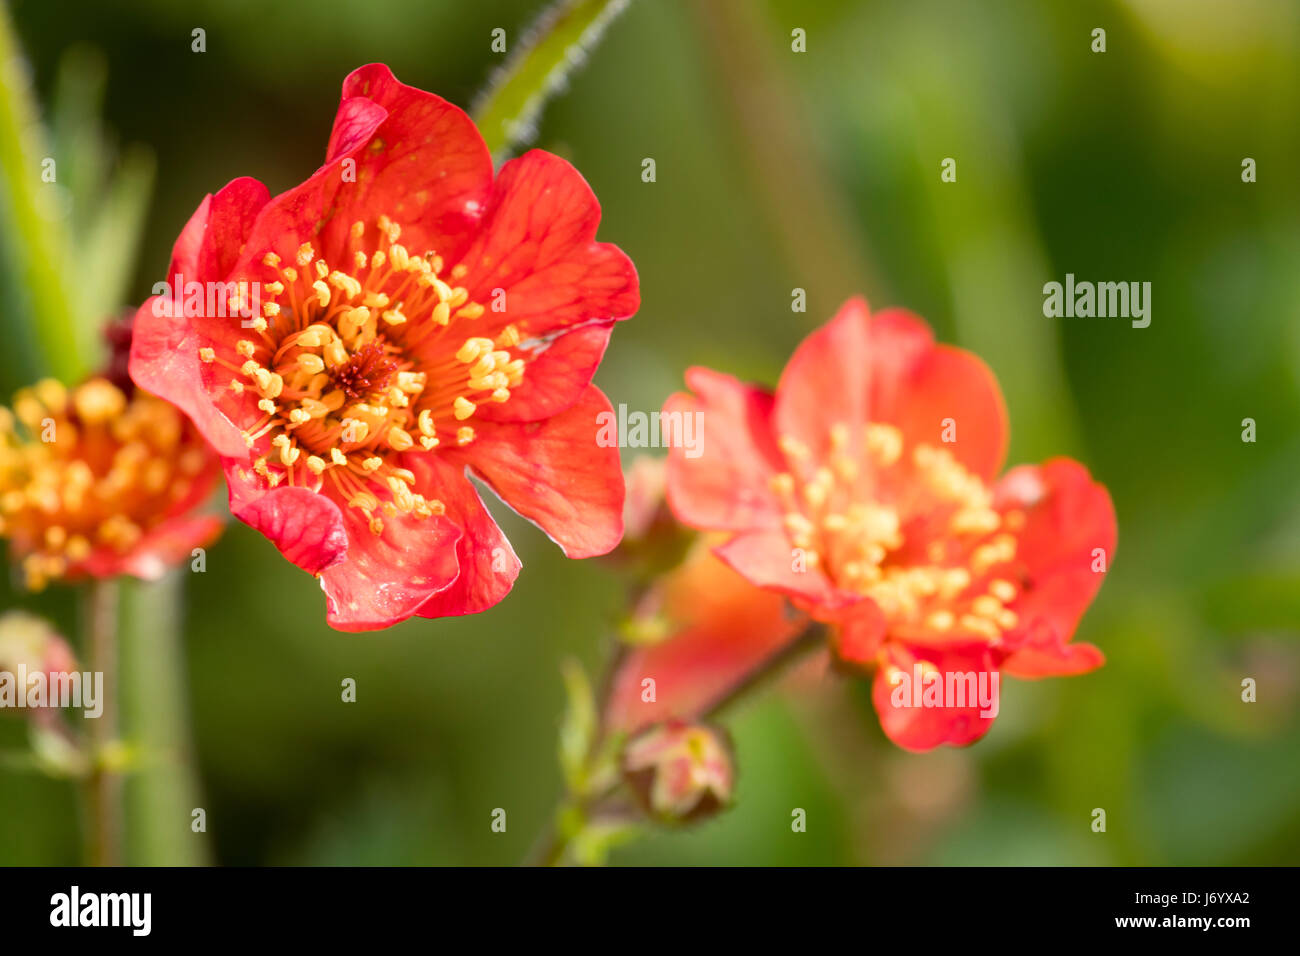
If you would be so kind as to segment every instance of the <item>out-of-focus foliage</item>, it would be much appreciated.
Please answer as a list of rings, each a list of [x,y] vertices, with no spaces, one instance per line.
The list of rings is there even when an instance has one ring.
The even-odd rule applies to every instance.
[[[652,411],[696,363],[771,382],[794,345],[853,291],[923,313],[943,338],[979,350],[1005,385],[1012,425],[1012,462],[1077,455],[1112,489],[1121,537],[1112,572],[1079,633],[1106,651],[1108,666],[1085,678],[1005,685],[999,722],[975,748],[915,756],[882,739],[865,688],[806,671],[735,715],[737,807],[709,824],[617,849],[612,862],[761,863],[1286,863],[1300,859],[1300,611],[1300,357],[1299,6],[1266,2],[819,2],[633,2],[540,122],[537,144],[570,158],[591,182],[605,210],[601,236],[627,249],[642,275],[643,311],[618,329],[598,381],[616,402]],[[594,671],[620,608],[620,583],[597,562],[571,563],[526,522],[504,519],[526,567],[511,598],[488,614],[347,636],[325,627],[320,590],[254,533],[236,525],[187,581],[186,639],[197,745],[213,849],[221,863],[511,863],[524,857],[562,790],[555,741],[565,700],[559,661],[576,654]],[[467,105],[498,63],[490,31],[516,36],[538,15],[536,2],[193,3],[141,0],[99,6],[18,0],[10,9],[43,102],[51,102],[64,52],[86,42],[104,54],[107,124],[122,142],[146,143],[157,155],[156,197],[130,292],[139,300],[163,274],[171,241],[204,194],[243,174],[286,189],[320,164],[342,77],[357,64],[383,59],[402,79]],[[0,770],[0,863],[75,862],[74,800],[67,785]],[[1137,330],[1121,319],[1044,319],[1041,286],[1070,272],[1081,279],[1152,282],[1152,325]],[[35,600],[4,597],[67,622],[67,602],[57,592]],[[0,294],[5,341],[19,337],[10,276]],[[0,748],[22,746],[20,722],[0,714]],[[1242,678],[1258,680],[1258,703],[1240,701]],[[357,679],[357,703],[339,702],[343,678]],[[793,288],[807,289],[808,313],[790,312]],[[957,183],[939,181],[943,158],[957,159]],[[1241,182],[1243,158],[1257,160],[1258,183]],[[1107,29],[1107,52],[1091,52],[1093,28]],[[206,29],[206,53],[191,53],[191,30]],[[1242,443],[1242,419],[1257,421],[1258,442]],[[793,809],[807,811],[807,833],[791,832]],[[1107,810],[1106,834],[1089,829],[1096,807]],[[793,29],[806,30],[807,53],[791,52]],[[656,159],[657,182],[641,181],[643,158]],[[491,831],[493,809],[507,810],[507,832]]]

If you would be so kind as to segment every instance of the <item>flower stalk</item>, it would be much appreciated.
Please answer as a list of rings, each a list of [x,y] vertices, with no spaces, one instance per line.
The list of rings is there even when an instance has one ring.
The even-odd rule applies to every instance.
[[[90,735],[92,756],[91,769],[83,784],[86,802],[87,862],[94,866],[115,866],[121,863],[122,829],[122,782],[115,765],[118,736],[118,615],[120,592],[116,579],[91,579],[84,588],[84,609],[85,655],[91,672],[102,674],[102,714],[92,722]]]
[[[608,25],[628,6],[629,0],[559,0],[544,12],[492,77],[471,111],[495,159],[500,162],[518,145],[536,137],[536,123],[547,100],[563,89],[570,74],[584,63],[589,51],[597,44]]]
[[[181,613],[182,573],[175,570],[156,582],[125,582],[122,611],[123,723],[133,745],[141,755],[140,766],[126,783],[127,859],[133,865],[158,866],[190,866],[210,863],[206,837],[191,827],[193,811],[199,807],[199,786],[193,760],[181,638]]]

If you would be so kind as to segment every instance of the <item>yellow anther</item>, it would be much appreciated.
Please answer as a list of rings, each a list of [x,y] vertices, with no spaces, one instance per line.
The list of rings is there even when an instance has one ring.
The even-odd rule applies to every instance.
[[[473,415],[476,409],[476,405],[462,396],[458,396],[453,403],[453,413],[455,418],[459,421],[464,421]]]
[[[390,427],[387,433],[387,442],[393,449],[400,452],[410,449],[414,444],[414,440],[408,432],[398,426],[395,425]]]
[[[305,242],[298,249],[296,255],[297,266],[304,267],[310,264],[315,255],[314,250],[310,242]]]
[[[464,426],[457,429],[456,438],[458,446],[464,446],[469,444],[475,440],[475,432],[473,428],[468,426]]]
[[[346,364],[350,358],[348,351],[342,343],[336,339],[323,346],[323,356],[327,365],[333,368]]]
[[[330,305],[331,297],[331,293],[329,288],[324,281],[318,280],[312,283],[312,288],[316,294],[317,301],[321,308],[326,308]]]
[[[810,453],[806,445],[792,437],[783,435],[778,438],[778,446],[783,453],[787,456],[798,460],[802,460],[808,458]]]
[[[457,360],[463,363],[468,364],[476,362],[481,355],[492,350],[493,344],[490,339],[477,337],[467,339],[456,353]]]
[[[989,583],[989,593],[1004,604],[1008,604],[1016,598],[1018,590],[1012,582],[1004,579],[995,579]]]
[[[330,284],[342,291],[350,298],[354,298],[360,295],[362,291],[362,286],[355,278],[345,273],[339,271],[335,271],[329,274]]]
[[[327,464],[323,459],[317,456],[311,455],[306,459],[306,466],[315,474],[320,475],[327,469]]]
[[[955,617],[952,612],[945,610],[941,610],[931,613],[926,619],[926,626],[938,631],[946,631],[951,629],[955,622]]]
[[[209,347],[199,348],[199,356],[201,361],[205,363],[211,363],[215,361],[215,350]]]
[[[888,467],[896,463],[901,456],[903,447],[903,438],[901,430],[891,424],[873,423],[866,426],[866,441],[867,451],[878,465]]]
[[[321,373],[325,367],[324,361],[318,354],[305,352],[298,355],[298,366],[304,371],[312,375]]]
[[[252,358],[256,350],[256,344],[250,340],[239,340],[236,345],[236,351],[242,356],[246,358]]]
[[[91,425],[99,424],[118,418],[127,406],[127,398],[120,390],[105,379],[92,379],[76,389],[73,398],[73,404],[79,417],[83,423]],[[57,406],[48,400],[45,404],[53,410]],[[54,397],[46,394],[47,400]],[[64,401],[58,401],[58,406],[62,405]]]
[[[334,339],[334,331],[326,325],[311,325],[297,336],[295,344],[304,348],[317,348]]]

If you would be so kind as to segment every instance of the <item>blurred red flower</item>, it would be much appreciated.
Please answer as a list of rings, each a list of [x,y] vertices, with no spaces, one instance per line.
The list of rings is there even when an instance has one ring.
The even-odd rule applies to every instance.
[[[616,448],[597,447],[597,416],[610,405],[591,383],[615,321],[635,313],[640,297],[634,265],[616,246],[594,241],[601,210],[585,180],[564,160],[537,150],[505,164],[495,179],[488,150],[468,116],[437,96],[400,84],[383,65],[369,65],[347,77],[324,165],[304,183],[272,199],[258,181],[240,178],[203,201],[174,246],[169,293],[139,310],[130,367],[135,382],[178,404],[223,457],[233,514],[268,537],[288,559],[321,579],[330,625],[348,631],[387,626],[415,614],[429,617],[477,612],[498,603],[512,586],[521,564],[465,475],[468,468],[576,558],[605,553],[620,540],[623,489]],[[223,282],[216,306],[203,291]]]
[[[167,402],[131,388],[125,391],[105,378],[94,377],[70,390],[50,378],[16,393],[12,412],[0,407],[0,536],[9,539],[10,559],[21,566],[26,586],[38,591],[51,581],[130,575],[144,579],[159,578],[169,567],[190,559],[193,548],[207,545],[221,533],[222,520],[215,515],[198,513],[218,481],[218,460],[189,421]]]
[[[1104,663],[1096,646],[1070,642],[1077,624],[1099,587],[1117,542],[1115,516],[1108,493],[1078,462],[1062,459],[1012,469],[999,479],[1009,433],[1002,397],[991,370],[968,351],[936,344],[924,320],[899,309],[870,316],[865,302],[856,298],[801,344],[784,371],[774,394],[705,368],[689,369],[686,380],[694,393],[670,397],[665,412],[700,413],[704,436],[698,457],[670,452],[666,495],[676,515],[689,526],[732,533],[716,553],[752,583],[779,593],[832,627],[832,648],[841,666],[874,673],[873,698],[885,733],[911,751],[971,743],[987,731],[996,712],[975,690],[989,688],[996,699],[999,674],[1028,678],[1086,673]]]

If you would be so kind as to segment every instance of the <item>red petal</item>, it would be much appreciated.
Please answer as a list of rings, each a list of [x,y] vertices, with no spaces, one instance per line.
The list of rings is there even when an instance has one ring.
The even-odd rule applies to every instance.
[[[870,405],[871,421],[895,424],[902,430],[908,444],[924,443],[947,449],[972,472],[989,482],[997,475],[1005,458],[1009,429],[1005,405],[994,374],[978,357],[964,350],[944,345],[934,346],[932,334],[924,320],[904,310],[892,309],[877,313],[871,324],[872,387]],[[945,418],[954,420],[956,442],[942,443]]]
[[[608,553],[621,540],[624,486],[617,447],[603,447],[599,442],[604,416],[614,415],[608,401],[598,389],[590,385],[576,404],[563,413],[539,422],[494,424],[483,428],[474,442],[463,451],[448,455],[449,460],[466,462],[515,511],[534,522],[573,559]]]
[[[328,624],[342,631],[360,631],[390,626],[414,615],[433,595],[449,586],[458,575],[456,544],[462,532],[443,516],[418,519],[408,515],[383,518],[383,534],[373,534],[360,510],[342,508],[328,495],[300,487],[282,486],[268,491],[258,486],[243,469],[227,461],[232,513],[269,538],[291,562],[319,577],[326,599]]]
[[[873,364],[883,361],[869,332],[870,321],[867,304],[861,297],[848,300],[833,318],[802,341],[783,370],[776,393],[774,428],[775,434],[796,439],[810,449],[819,461],[826,457],[829,431],[833,423],[848,425],[852,442],[859,443],[862,430],[870,412],[868,405]]]
[[[686,381],[696,396],[679,393],[670,397],[663,410],[666,415],[696,416],[699,423],[698,455],[690,457],[686,448],[671,448],[667,467],[667,500],[680,521],[700,529],[737,530],[780,527],[781,505],[769,485],[771,477],[784,470],[784,461],[771,435],[772,395],[712,370],[697,367],[687,370]]]
[[[1024,679],[1082,675],[1100,667],[1106,662],[1103,653],[1093,645],[1081,642],[1060,643],[1048,628],[1039,628],[1015,651],[1003,661],[1001,667],[1005,674]]]
[[[754,585],[779,592],[820,611],[836,610],[858,600],[858,596],[838,591],[819,567],[809,567],[801,571],[795,570],[796,556],[785,531],[769,530],[741,534],[714,550],[719,557]]]
[[[267,491],[256,484],[256,479],[246,478],[242,468],[227,460],[227,475],[230,492],[230,507],[234,516],[267,537],[287,559],[312,575],[320,575],[324,570],[345,560],[349,546],[348,535],[340,508],[329,496],[301,487],[280,486]]]
[[[1040,466],[1020,466],[1009,471],[995,488],[995,505],[1000,511],[1023,510],[1027,520],[1019,535],[1017,557],[1025,577],[1020,597],[1009,606],[1021,618],[1018,627],[1006,635],[1006,643],[1013,652],[1004,665],[1019,676],[1045,676],[1054,665],[1066,668],[1060,673],[1079,673],[1101,664],[1100,654],[1065,649],[1081,617],[1101,585],[1106,572],[1093,570],[1095,548],[1104,551],[1104,567],[1108,569],[1116,547],[1117,529],[1113,505],[1105,487],[1093,481],[1085,466],[1063,457]],[[1023,658],[1015,649],[1026,647]]]
[[[462,254],[492,189],[492,157],[473,122],[464,111],[436,95],[401,83],[384,64],[369,64],[346,77],[325,171],[347,157],[356,160],[355,181],[344,182],[337,167],[326,174],[329,181],[320,183],[319,217],[338,208],[324,231],[324,249],[343,239],[354,220],[370,222],[384,212],[403,227],[403,241],[416,254],[433,248],[451,264]],[[385,120],[366,135],[378,114],[352,102],[357,98],[368,100],[388,113]]]
[[[167,279],[170,283],[178,273],[183,275],[185,282],[223,279],[232,269],[257,216],[270,199],[269,190],[260,182],[247,176],[233,180],[217,193],[206,197],[182,230],[174,246]]]
[[[552,416],[568,409],[579,399],[590,383],[602,359],[612,331],[611,324],[587,326],[538,342],[535,348],[517,348],[527,361],[525,376],[520,386],[512,389],[510,400],[502,404],[488,403],[480,405],[476,415],[486,421],[534,421]]]
[[[479,495],[465,476],[462,468],[445,463],[439,455],[409,455],[402,463],[416,474],[415,488],[427,498],[436,498],[444,503],[447,517],[463,530],[456,547],[459,571],[455,581],[420,607],[417,615],[429,618],[477,613],[496,605],[509,593],[522,565],[507,539],[486,509]]]
[[[167,399],[186,413],[218,454],[235,457],[247,454],[239,428],[216,408],[208,392],[215,372],[200,361],[197,350],[214,336],[223,339],[231,349],[241,333],[235,320],[219,319],[205,324],[202,336],[168,297],[152,297],[141,306],[134,317],[129,370],[133,381],[142,389]],[[225,280],[256,216],[268,201],[265,187],[251,179],[236,179],[215,195],[206,197],[177,239],[167,283],[186,283]],[[176,312],[175,316],[159,314],[167,311]]]
[[[408,515],[385,516],[382,536],[371,533],[361,512],[350,508],[344,516],[349,542],[346,560],[325,570],[320,576],[322,589],[325,593],[328,624],[341,631],[359,631],[387,627],[415,615],[436,594],[453,584],[458,574],[457,544],[462,531],[442,516],[419,519]]]
[[[836,658],[841,662],[862,669],[873,668],[878,662],[878,656],[887,631],[887,622],[881,609],[873,600],[865,599],[849,607],[833,620],[832,643]]]
[[[492,168],[489,153],[471,120],[462,110],[433,94],[399,83],[385,65],[374,64],[358,69],[344,81],[343,94],[325,164],[303,183],[275,197],[266,207],[249,236],[239,264],[239,271],[262,275],[260,261],[268,250],[291,262],[301,242],[311,241],[321,259],[341,260],[352,223],[363,220],[369,227],[384,213],[402,227],[402,243],[419,255],[432,248],[452,263],[465,251],[491,190]]]
[[[886,643],[886,660],[877,672],[873,684],[873,701],[885,733],[895,744],[909,751],[922,752],[943,744],[965,746],[979,739],[990,729],[998,708],[1000,681],[993,683],[998,671],[987,648],[982,646],[942,649],[914,649],[893,641]],[[920,659],[928,662],[940,672],[945,691],[938,702],[946,706],[924,706],[924,695],[919,703],[913,694],[917,677],[914,666]],[[950,674],[974,674],[974,686],[958,680],[964,696],[967,689],[974,689],[963,701],[946,693]],[[983,716],[979,699],[981,678],[990,704],[988,716]],[[922,675],[922,692],[926,680]]]
[[[625,319],[637,311],[640,301],[637,273],[629,258],[615,245],[594,241],[600,218],[600,206],[584,178],[565,160],[537,149],[503,165],[478,235],[462,262],[470,271],[464,282],[471,299],[490,308],[482,320],[491,331],[514,323],[527,338],[597,320]],[[505,311],[497,313],[493,309],[497,289],[505,293]]]
[[[367,143],[388,116],[388,111],[378,103],[363,96],[347,98],[347,86],[346,81],[344,95],[337,111],[327,150],[325,166],[329,166]]]
[[[612,683],[607,718],[612,728],[632,732],[648,724],[676,717],[688,720],[698,718],[798,636],[806,625],[806,618],[794,613],[778,594],[758,590],[704,549],[698,549],[686,562],[663,580],[663,614],[678,627],[673,636],[652,646],[630,650],[621,663]],[[643,701],[644,679],[654,679],[655,700]]]

